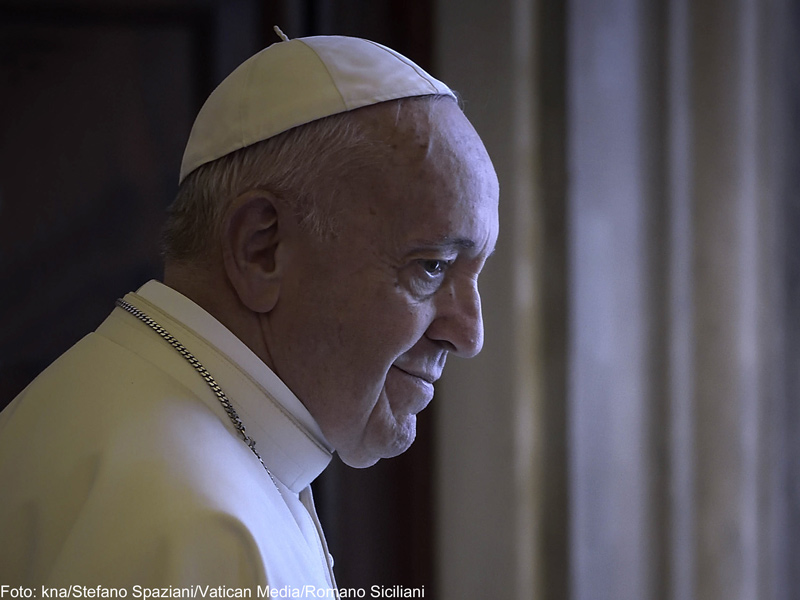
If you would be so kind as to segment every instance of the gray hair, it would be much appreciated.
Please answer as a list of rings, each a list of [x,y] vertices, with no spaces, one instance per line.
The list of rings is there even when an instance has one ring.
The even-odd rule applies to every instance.
[[[170,207],[162,237],[163,256],[166,260],[185,261],[208,261],[219,247],[223,216],[230,202],[243,192],[256,189],[267,191],[288,201],[301,225],[318,236],[329,236],[335,232],[336,180],[346,179],[359,168],[378,164],[385,153],[384,144],[372,138],[354,111],[332,115],[292,129],[250,146],[241,149],[199,167],[187,176],[179,188],[176,198]],[[431,107],[440,99],[449,96],[425,96]],[[402,101],[396,101],[399,113]]]

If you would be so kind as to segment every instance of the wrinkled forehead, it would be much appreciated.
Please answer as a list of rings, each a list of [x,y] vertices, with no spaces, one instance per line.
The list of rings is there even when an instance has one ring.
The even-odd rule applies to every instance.
[[[478,135],[454,100],[447,98],[408,99],[361,109],[362,125],[368,129],[368,134],[376,143],[368,165],[342,183],[352,193],[351,201],[361,198],[370,206],[376,207],[395,203],[406,208],[411,205],[417,209],[433,210],[455,196],[463,200],[463,206],[479,203],[496,207],[498,194],[497,178],[492,163]]]
[[[391,164],[415,164],[437,154],[440,158],[449,157],[462,160],[488,161],[488,156],[481,140],[455,100],[449,96],[426,96],[392,101],[354,111],[354,116],[381,150],[380,154]]]

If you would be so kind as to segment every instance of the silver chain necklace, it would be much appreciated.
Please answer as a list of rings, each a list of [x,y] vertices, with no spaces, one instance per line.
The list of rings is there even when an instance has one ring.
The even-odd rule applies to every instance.
[[[165,329],[145,313],[122,299],[117,299],[115,305],[126,311],[144,323],[174,348],[180,355],[184,357],[201,376],[218,399],[226,413],[243,440],[258,459],[271,479],[276,488],[280,491],[276,480],[256,449],[256,441],[247,434],[245,427],[237,412],[224,392],[210,373],[188,349]]]

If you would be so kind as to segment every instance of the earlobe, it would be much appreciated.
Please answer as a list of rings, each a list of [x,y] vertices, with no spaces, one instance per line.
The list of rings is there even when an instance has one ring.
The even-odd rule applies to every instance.
[[[279,259],[282,244],[279,211],[275,197],[267,192],[255,190],[241,195],[232,201],[223,221],[222,244],[224,267],[228,278],[242,303],[257,314],[271,312],[277,302],[280,293],[282,265]]]

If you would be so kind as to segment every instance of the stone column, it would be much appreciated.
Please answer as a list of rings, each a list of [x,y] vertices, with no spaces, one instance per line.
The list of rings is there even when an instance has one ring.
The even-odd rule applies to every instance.
[[[692,465],[693,504],[675,503],[674,511],[693,511],[694,531],[693,564],[694,595],[698,600],[776,598],[774,545],[781,534],[775,527],[774,502],[783,492],[777,484],[777,464],[772,457],[778,424],[773,418],[779,402],[775,367],[782,358],[777,353],[776,334],[780,329],[776,292],[781,272],[775,247],[777,237],[775,172],[774,99],[781,82],[774,78],[771,38],[781,30],[773,12],[779,3],[709,0],[689,5],[687,37],[690,47],[687,112],[690,152],[683,152],[679,144],[671,149],[675,161],[684,160],[692,222],[690,289],[693,337],[686,360],[691,360]]]
[[[771,67],[776,56],[770,39],[781,31],[776,2],[707,0],[660,3],[640,0],[573,0],[570,11],[570,196],[573,306],[571,319],[570,392],[573,598],[586,599],[735,600],[781,598],[777,561],[783,533],[779,531],[782,462],[775,446],[782,428],[774,416],[784,400],[779,396],[780,268],[777,251],[776,148],[774,98],[780,83]]]
[[[663,392],[655,385],[660,348],[652,342],[660,320],[657,289],[664,275],[656,271],[659,257],[651,251],[663,241],[663,222],[653,227],[661,200],[658,189],[658,116],[652,108],[658,85],[649,76],[658,74],[657,53],[650,48],[659,28],[647,19],[646,5],[638,0],[576,0],[570,4],[568,36],[568,109],[570,265],[569,423],[572,598],[583,600],[641,600],[653,598],[658,576],[658,505],[652,490],[660,478],[654,459],[653,424],[663,403]]]

